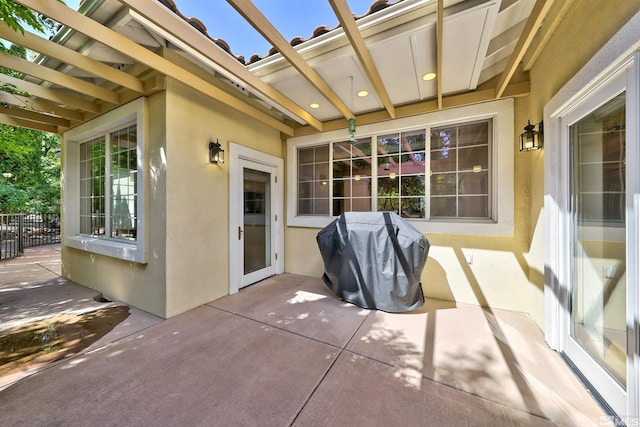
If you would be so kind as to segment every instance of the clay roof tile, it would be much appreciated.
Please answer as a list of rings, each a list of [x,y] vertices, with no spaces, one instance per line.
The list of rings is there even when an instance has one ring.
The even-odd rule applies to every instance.
[[[229,45],[225,40],[217,38],[212,38],[208,33],[205,25],[199,19],[193,18],[188,18],[181,14],[173,0],[159,0],[163,5],[175,13],[235,58],[244,65],[252,64],[279,52],[275,47],[272,47],[265,56],[255,54],[251,56],[248,63],[245,62],[244,56],[240,56],[234,55]],[[322,25],[316,28],[307,40],[299,36],[293,38],[290,42],[291,46],[296,46],[309,40],[313,39],[341,27],[339,25],[333,28]],[[375,0],[370,6],[368,12],[361,16],[353,16],[357,20],[372,14],[398,3],[404,0],[397,0],[393,1],[387,0]]]
[[[208,35],[206,27],[199,19],[195,18],[190,18],[186,20],[189,24],[205,35],[209,36]]]

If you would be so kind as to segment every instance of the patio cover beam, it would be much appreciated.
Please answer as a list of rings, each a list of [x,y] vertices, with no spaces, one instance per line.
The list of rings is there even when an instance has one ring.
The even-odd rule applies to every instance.
[[[260,12],[250,0],[227,0],[227,2],[239,12],[244,18],[249,23],[268,41],[274,46],[291,65],[295,68],[333,105],[338,109],[345,119],[355,118],[353,114],[345,104],[320,76],[285,39],[282,35],[268,19]]]
[[[139,93],[144,93],[144,88],[143,83],[137,78],[68,48],[40,37],[27,31],[23,33],[12,29],[3,21],[0,25],[0,38],[7,40],[19,45],[78,68],[88,72],[97,77],[102,78]]]
[[[179,66],[141,46],[127,38],[66,6],[56,0],[14,0],[18,3],[51,18],[60,23],[104,44],[109,47],[126,55],[137,61],[166,75],[170,76],[192,88],[237,110],[263,123],[288,135],[293,135],[293,128],[287,125],[276,118],[268,114],[248,105],[243,101]]]
[[[177,46],[190,53],[197,53],[215,64],[216,68],[221,68],[225,72],[247,84],[260,94],[303,122],[309,124],[318,130],[322,132],[322,123],[317,119],[276,89],[259,78],[249,71],[238,61],[188,23],[157,2],[145,0],[121,0],[122,3],[130,8],[132,17],[144,25],[151,26],[153,31],[160,32],[162,37],[168,39]]]
[[[0,91],[0,102],[8,105],[31,110],[36,112],[43,113],[79,122],[85,120],[85,115],[81,112],[61,107],[55,104],[42,99],[37,99],[15,94]]]
[[[33,96],[51,101],[61,105],[64,105],[96,114],[101,113],[101,108],[97,103],[57,90],[45,87],[10,76],[4,74],[0,74],[0,83],[4,83],[12,85],[29,93]]]
[[[45,124],[28,120],[26,120],[0,113],[0,123],[11,126],[15,126],[25,128],[37,130],[54,133],[60,133],[57,126]]]
[[[12,106],[0,110],[2,113],[12,117],[28,120],[40,123],[68,128],[70,124],[69,120],[45,114],[35,111]]]
[[[444,30],[443,26],[444,18],[444,0],[438,0],[437,5],[437,20],[436,27],[437,31],[436,40],[436,73],[437,95],[437,105],[439,110],[443,108],[443,77],[442,73],[443,69],[443,34]]]
[[[352,13],[348,5],[345,0],[329,0],[330,3],[343,29],[363,67],[366,75],[391,118],[395,118],[395,108],[390,98],[368,48],[359,30]]]
[[[496,85],[496,99],[502,97],[503,93],[530,45],[541,24],[552,5],[555,0],[537,0],[531,12],[514,50],[511,55],[507,64]]]
[[[81,94],[85,94],[92,97],[117,105],[120,101],[120,96],[116,93],[112,91],[61,72],[50,69],[14,56],[4,52],[0,52],[0,66],[49,82],[65,87]]]
[[[553,35],[573,4],[575,0],[565,0],[559,4],[556,1],[553,6],[555,13],[551,8],[545,17],[546,22],[534,39],[522,60],[523,68],[525,71],[530,69],[536,61]]]

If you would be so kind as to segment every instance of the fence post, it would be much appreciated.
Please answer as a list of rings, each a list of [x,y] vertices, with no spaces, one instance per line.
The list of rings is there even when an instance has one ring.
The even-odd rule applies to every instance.
[[[23,238],[24,219],[24,215],[22,214],[18,214],[18,254],[22,254],[24,249]]]

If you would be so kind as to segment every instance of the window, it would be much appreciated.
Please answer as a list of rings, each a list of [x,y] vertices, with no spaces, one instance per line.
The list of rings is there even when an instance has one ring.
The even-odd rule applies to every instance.
[[[426,163],[425,148],[425,129],[410,131],[377,136],[377,177],[377,211],[394,211],[403,217],[412,218],[425,218],[425,167]]]
[[[141,263],[146,263],[146,246],[144,212],[144,123],[145,99],[141,98],[120,108],[109,112],[66,133],[64,139],[65,158],[64,171],[66,182],[64,195],[65,213],[65,245],[90,252]]]
[[[329,215],[329,159],[328,144],[323,146],[300,149],[298,153],[298,202],[297,215]]]
[[[513,235],[513,100],[501,100],[493,102],[359,126],[357,130],[360,135],[353,144],[344,139],[346,132],[338,130],[288,139],[290,164],[288,194],[291,200],[298,201],[288,207],[288,224],[294,226],[323,227],[341,213],[351,211],[392,211],[412,221],[419,230],[447,233],[489,235]]]
[[[576,209],[581,214],[577,219],[581,225],[589,224],[599,226],[625,227],[626,214],[626,154],[626,93],[623,92],[570,127],[573,167],[574,172],[572,182],[574,186]]]
[[[353,144],[347,141],[343,141],[334,143],[332,152],[333,166],[332,182],[333,198],[333,215],[336,216],[348,211],[371,211],[372,160],[371,138],[359,139]]]
[[[136,239],[137,183],[137,169],[136,126],[132,125],[80,144],[80,233],[99,238],[111,238],[129,241]]]
[[[393,211],[406,218],[426,218],[426,195],[429,190],[429,218],[489,218],[489,161],[491,119],[475,123],[434,128],[431,131],[430,161],[426,156],[426,129],[421,129],[385,134],[359,139],[354,143],[343,141],[311,148],[303,148],[298,151],[298,213],[304,215],[331,215],[336,216],[349,211]],[[331,150],[332,175],[328,176],[329,146]],[[431,171],[431,181],[425,180],[427,163]],[[374,180],[377,188],[376,197],[371,194]],[[328,209],[331,200],[332,210]]]
[[[488,218],[490,214],[489,206],[490,154],[490,133],[491,121],[487,120],[477,123],[439,127],[431,130],[431,146],[430,155],[431,177],[430,218]]]

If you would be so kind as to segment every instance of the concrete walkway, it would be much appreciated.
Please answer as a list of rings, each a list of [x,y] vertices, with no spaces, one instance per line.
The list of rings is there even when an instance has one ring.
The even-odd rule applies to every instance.
[[[531,319],[521,314],[429,299],[422,309],[404,315],[363,310],[335,299],[318,279],[285,273],[165,321],[130,307],[128,317],[82,351],[8,381],[0,392],[0,423],[4,426],[292,426],[494,426],[599,425],[605,415],[554,351],[547,349],[541,332]],[[0,336],[7,321],[16,326],[32,317],[123,304],[94,301],[95,292],[57,276],[60,266],[31,254],[21,261],[0,264]],[[19,270],[29,279],[19,279]]]

